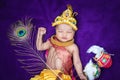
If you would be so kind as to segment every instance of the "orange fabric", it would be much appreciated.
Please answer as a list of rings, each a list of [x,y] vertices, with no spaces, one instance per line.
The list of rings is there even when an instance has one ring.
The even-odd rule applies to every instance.
[[[71,58],[72,56],[64,47],[54,46],[56,50],[58,57],[62,60],[63,64],[62,63],[64,70],[65,75],[66,74],[70,74],[70,70],[72,69],[72,59]]]
[[[66,50],[66,48],[62,46],[58,46],[54,44],[53,45],[50,39],[48,40],[50,41],[52,45],[55,49],[59,58],[61,59],[63,63],[62,63],[64,70],[63,72],[66,74],[71,74],[72,66],[73,62],[72,64],[72,57],[71,52],[70,54],[68,50]],[[49,51],[48,49],[46,52],[46,58],[47,58]],[[56,40],[57,40],[57,39],[56,38]]]
[[[73,62],[72,64],[72,57],[71,59],[72,55],[63,47],[58,46],[54,45],[53,45],[53,46],[56,50],[58,57],[62,60],[63,64],[62,63],[64,70],[65,75],[66,74],[70,74],[72,67]],[[48,56],[49,50],[47,50],[46,53],[46,58]]]

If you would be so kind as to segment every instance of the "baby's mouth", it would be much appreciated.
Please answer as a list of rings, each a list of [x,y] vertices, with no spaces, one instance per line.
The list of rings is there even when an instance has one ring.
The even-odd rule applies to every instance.
[[[67,40],[67,38],[66,37],[62,37],[62,39]]]

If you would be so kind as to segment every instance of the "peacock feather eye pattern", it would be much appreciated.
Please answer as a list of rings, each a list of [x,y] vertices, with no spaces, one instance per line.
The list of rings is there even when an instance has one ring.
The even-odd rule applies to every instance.
[[[19,37],[23,37],[27,35],[27,30],[23,27],[19,27],[16,32],[17,36]]]
[[[33,29],[33,24],[31,23],[31,19],[28,20],[28,19],[24,21],[20,21],[20,20],[16,22],[13,24],[12,25],[11,29],[9,30],[9,34],[8,35],[10,39],[16,41],[14,40],[19,41],[23,41],[30,40]]]

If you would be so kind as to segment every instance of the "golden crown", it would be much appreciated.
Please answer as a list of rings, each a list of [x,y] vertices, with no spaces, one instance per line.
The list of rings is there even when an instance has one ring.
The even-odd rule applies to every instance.
[[[75,14],[76,16],[77,12],[74,12],[73,14],[72,6],[71,5],[67,5],[67,9],[64,11],[63,12],[61,16],[57,16],[55,19],[55,20],[52,24],[52,26],[54,26],[65,23],[65,24],[69,24],[75,31],[78,29],[76,25],[77,23],[76,19],[74,17]]]

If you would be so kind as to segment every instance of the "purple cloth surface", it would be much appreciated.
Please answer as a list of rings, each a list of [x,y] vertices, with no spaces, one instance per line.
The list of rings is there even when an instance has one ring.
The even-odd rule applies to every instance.
[[[56,16],[60,15],[66,8],[66,4],[71,4],[73,8],[74,11],[78,12],[78,14],[76,17],[78,23],[77,25],[79,30],[76,32],[75,39],[76,44],[79,46],[80,50],[80,55],[83,66],[84,67],[89,60],[93,55],[91,54],[87,54],[86,51],[90,46],[94,45],[98,45],[104,47],[107,52],[115,55],[113,56],[112,57],[113,61],[113,65],[108,69],[102,69],[102,72],[100,78],[96,80],[117,80],[120,78],[119,74],[120,74],[120,28],[120,1],[118,0],[68,0],[0,0],[0,43],[1,41],[0,48],[0,80],[29,80],[30,76],[27,72],[20,68],[17,61],[16,62],[16,57],[14,54],[13,49],[10,44],[10,42],[8,38],[7,33],[9,29],[11,24],[22,18],[27,17],[32,17],[33,19],[33,24],[36,25],[36,28],[43,26],[47,28],[47,33],[45,36],[44,40],[45,40],[51,36],[55,32],[53,26],[52,28],[51,24]]]

